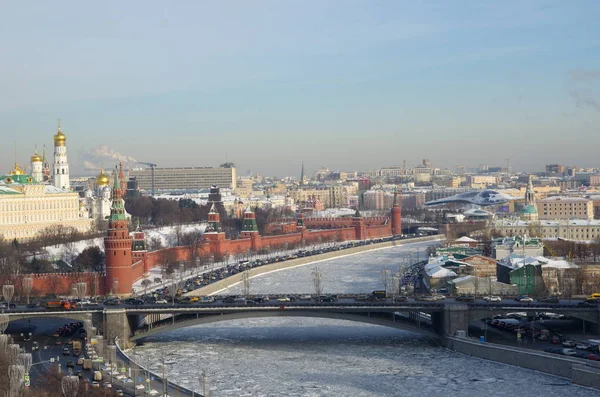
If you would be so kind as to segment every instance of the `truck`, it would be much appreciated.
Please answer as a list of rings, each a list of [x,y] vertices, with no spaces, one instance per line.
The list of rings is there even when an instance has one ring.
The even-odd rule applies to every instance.
[[[73,340],[72,345],[73,354],[78,355],[82,352],[81,351],[82,344],[80,340]]]
[[[76,304],[66,300],[61,300],[59,301],[47,301],[45,304],[45,308],[51,310],[70,310],[75,308]]]
[[[83,368],[84,370],[88,370],[92,369],[92,360],[90,359],[84,359],[83,362]]]
[[[384,290],[376,290],[372,292],[372,297],[375,299],[386,299],[387,295],[387,292]]]

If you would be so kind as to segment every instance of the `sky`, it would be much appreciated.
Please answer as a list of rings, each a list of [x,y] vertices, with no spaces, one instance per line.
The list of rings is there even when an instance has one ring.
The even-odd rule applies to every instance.
[[[411,168],[427,157],[435,167],[505,165],[508,158],[513,169],[536,172],[549,162],[597,168],[600,127],[600,4],[599,0],[548,1],[413,1],[341,0],[105,1],[101,2],[0,0],[0,174],[12,168],[16,151],[18,163],[28,163],[36,145],[52,158],[52,138],[60,117],[67,142],[71,174],[90,173],[94,167],[113,167],[118,158],[155,163],[162,167],[185,166],[216,166],[227,161],[235,162],[239,174],[299,175],[302,161],[308,174],[324,165],[330,169],[351,171],[405,164]]]

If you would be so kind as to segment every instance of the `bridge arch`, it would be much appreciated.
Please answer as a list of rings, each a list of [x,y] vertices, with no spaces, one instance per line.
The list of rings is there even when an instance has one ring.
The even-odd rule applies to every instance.
[[[198,317],[185,320],[162,326],[151,328],[146,331],[140,332],[129,338],[132,342],[162,333],[192,326],[232,320],[253,318],[272,317],[299,317],[320,318],[351,321],[375,325],[379,325],[421,334],[437,340],[441,336],[430,330],[414,326],[401,321],[397,315],[393,313],[389,313],[389,317],[371,316],[361,314],[351,313],[312,311],[292,311],[282,310],[280,311],[259,311],[239,312],[223,314],[205,314]]]

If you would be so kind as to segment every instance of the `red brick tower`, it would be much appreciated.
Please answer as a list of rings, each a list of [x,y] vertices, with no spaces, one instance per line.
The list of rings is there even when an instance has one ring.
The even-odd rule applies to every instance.
[[[204,238],[208,241],[209,245],[209,249],[211,253],[216,254],[223,255],[221,244],[225,239],[225,233],[221,231],[220,216],[215,207],[214,202],[208,215],[208,224],[206,230],[204,234]]]
[[[355,229],[355,239],[358,240],[365,240],[367,239],[367,235],[366,226],[363,218],[358,209],[357,209],[353,218],[352,219],[352,225]]]
[[[258,227],[256,222],[255,213],[248,207],[244,213],[242,230],[240,236],[242,238],[251,238],[251,246],[252,250],[257,250],[261,247],[258,247],[260,238]]]
[[[143,263],[143,275],[146,276],[148,275],[150,271],[147,260],[148,254],[145,238],[145,234],[140,225],[138,220],[137,224],[136,229],[133,234],[132,253],[132,258],[134,264],[140,261],[144,262]]]
[[[395,237],[402,234],[401,218],[401,196],[396,189],[394,192],[394,197],[393,206],[391,210],[391,214],[392,220],[391,219],[392,227],[392,233]]]
[[[132,239],[129,234],[128,225],[117,172],[115,167],[115,175],[113,187],[113,195],[111,211],[106,235],[104,239],[106,260],[106,292],[118,295],[129,295],[132,291]]]

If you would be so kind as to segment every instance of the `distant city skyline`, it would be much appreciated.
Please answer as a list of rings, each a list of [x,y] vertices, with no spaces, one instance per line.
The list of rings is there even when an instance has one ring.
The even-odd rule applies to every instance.
[[[512,168],[526,172],[542,171],[548,163],[598,167],[596,142],[600,129],[600,2],[589,0],[570,2],[535,1],[423,4],[400,1],[292,1],[258,0],[250,2],[116,2],[4,3],[0,23],[0,44],[3,54],[0,77],[0,129],[3,139],[0,150],[2,173],[12,169],[16,140],[18,164],[27,164],[36,144],[40,153],[44,144],[51,160],[57,118],[62,118],[72,176],[95,166],[113,167],[119,156],[165,166],[216,166],[227,161],[235,162],[240,176],[249,170],[270,176],[299,176],[303,160],[308,176],[323,164],[332,170],[357,171],[405,164],[412,168],[428,157],[435,167],[454,169],[457,164],[503,166],[509,156]]]

